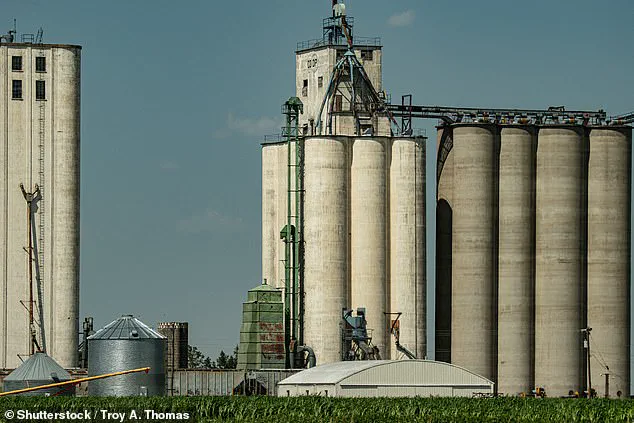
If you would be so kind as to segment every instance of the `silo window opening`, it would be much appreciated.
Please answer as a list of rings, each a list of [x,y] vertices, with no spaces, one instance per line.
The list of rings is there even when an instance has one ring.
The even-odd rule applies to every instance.
[[[46,72],[46,57],[36,57],[36,63],[35,61],[36,67],[36,72]]]
[[[323,86],[323,76],[319,76],[318,79],[318,88],[322,88]]]
[[[22,65],[22,56],[12,56],[12,71],[21,71],[23,70]]]
[[[20,80],[13,80],[12,83],[12,99],[22,99],[22,81]]]
[[[36,100],[45,100],[46,98],[45,83],[45,81],[41,80],[37,80],[36,83]]]
[[[371,61],[373,60],[373,51],[371,50],[361,50],[361,58],[362,60]]]
[[[308,79],[304,79],[303,81],[302,92],[302,96],[306,97],[308,94]]]

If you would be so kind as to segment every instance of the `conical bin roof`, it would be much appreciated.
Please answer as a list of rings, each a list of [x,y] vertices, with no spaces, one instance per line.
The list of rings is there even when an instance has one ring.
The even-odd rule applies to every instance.
[[[3,382],[32,381],[50,381],[51,384],[57,381],[64,381],[71,380],[71,375],[65,370],[54,360],[45,353],[41,352],[37,352],[29,358],[5,378]]]
[[[167,339],[165,337],[136,318],[131,315],[123,315],[123,316],[107,325],[92,335],[88,337],[88,340],[116,340],[123,339],[127,340],[140,339]]]

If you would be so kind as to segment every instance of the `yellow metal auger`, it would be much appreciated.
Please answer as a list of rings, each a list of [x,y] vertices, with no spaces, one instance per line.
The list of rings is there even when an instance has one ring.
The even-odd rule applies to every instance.
[[[4,396],[17,394],[34,391],[51,388],[58,387],[77,385],[84,382],[101,379],[128,374],[135,373],[143,372],[148,373],[151,367],[145,367],[136,369],[100,375],[83,378],[67,381],[44,385],[5,392],[0,393],[0,396]]]

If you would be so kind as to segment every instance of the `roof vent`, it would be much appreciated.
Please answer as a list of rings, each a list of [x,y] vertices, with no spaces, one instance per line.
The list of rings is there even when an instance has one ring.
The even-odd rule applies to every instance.
[[[133,330],[130,332],[130,336],[134,338],[137,338],[138,337],[138,333],[137,330]]]

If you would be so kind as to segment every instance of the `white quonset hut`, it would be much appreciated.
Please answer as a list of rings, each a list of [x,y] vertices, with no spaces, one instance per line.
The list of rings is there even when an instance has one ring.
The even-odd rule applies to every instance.
[[[469,397],[479,394],[494,394],[494,382],[465,369],[448,363],[425,360],[403,360],[399,361],[385,360],[372,361],[346,361],[330,363],[302,371],[285,379],[278,384],[278,396],[289,396],[312,395],[347,397],[393,397],[436,396],[451,397],[456,396]]]

